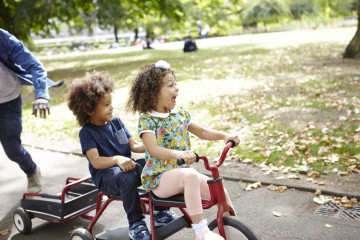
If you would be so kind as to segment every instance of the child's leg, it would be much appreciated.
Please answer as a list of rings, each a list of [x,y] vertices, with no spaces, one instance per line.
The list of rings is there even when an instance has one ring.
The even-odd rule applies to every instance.
[[[210,199],[210,193],[209,188],[207,182],[210,178],[202,174],[191,168],[179,168],[163,173],[161,177],[159,186],[152,191],[159,197],[166,198],[180,193],[184,193],[186,205],[190,215],[195,215],[202,214],[203,212],[201,201],[201,198]],[[225,191],[227,202],[230,206],[234,209],[233,205],[228,195],[226,189]]]
[[[200,181],[201,197],[206,199],[210,199],[211,198],[209,188],[207,182],[210,178],[203,174],[199,173],[200,177]],[[235,212],[235,209],[231,201],[226,189],[224,188],[225,195],[226,199],[226,201],[230,207],[232,207],[234,210]]]
[[[99,189],[103,193],[111,195],[120,195],[122,199],[124,209],[127,215],[130,227],[133,223],[141,221],[144,218],[141,206],[140,199],[137,189],[137,187],[141,185],[140,179],[135,169],[127,172],[123,172],[119,167],[115,166],[107,169],[105,171],[102,175],[101,183]]]
[[[210,198],[210,194],[207,182],[209,178],[199,173],[195,169],[189,168],[179,168],[168,171],[162,174],[160,180],[158,187],[153,190],[154,194],[160,197],[165,198],[175,195],[175,194],[184,193],[185,201],[189,214],[193,222],[192,226],[198,239],[205,239],[209,238],[214,239],[223,239],[222,237],[208,230],[208,228],[206,219],[203,218],[203,212],[201,200],[201,197],[209,199]]]
[[[203,210],[202,209],[200,189],[200,176],[196,170],[191,168],[177,168],[164,173],[161,175],[160,182],[157,188],[152,191],[159,197],[167,198],[180,193],[183,193],[185,198],[185,202],[190,215],[195,215],[202,214]]]

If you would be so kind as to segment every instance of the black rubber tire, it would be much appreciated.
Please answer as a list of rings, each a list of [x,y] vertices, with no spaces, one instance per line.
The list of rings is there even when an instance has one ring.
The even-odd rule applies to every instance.
[[[72,240],[94,240],[93,236],[85,229],[81,228],[77,228],[79,229],[74,230],[71,235],[70,238]]]
[[[229,216],[225,216],[224,218],[223,216],[223,222],[225,230],[225,232],[227,240],[240,240],[244,239],[253,240],[259,240],[260,238],[256,236],[256,235],[253,230],[244,224],[234,217]],[[209,225],[209,229],[214,232],[219,233],[217,226],[217,222],[215,218]]]
[[[24,210],[22,207],[16,209],[13,215],[13,220],[14,224],[18,231],[22,234],[29,234],[31,230],[32,226],[32,224],[31,219],[29,213]]]

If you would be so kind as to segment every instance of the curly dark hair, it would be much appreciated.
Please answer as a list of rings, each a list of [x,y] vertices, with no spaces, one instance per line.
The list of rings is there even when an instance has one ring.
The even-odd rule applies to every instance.
[[[155,67],[155,64],[146,64],[140,67],[140,72],[136,76],[133,81],[131,89],[130,88],[129,98],[127,102],[127,110],[133,112],[145,113],[156,109],[156,105],[158,104],[158,96],[162,87],[164,83],[162,81],[166,74],[170,73],[176,78],[173,70]]]
[[[91,73],[86,73],[85,77],[80,79],[76,79],[71,83],[67,97],[68,102],[68,106],[75,116],[80,126],[82,126],[90,120],[89,113],[95,111],[100,98],[107,94],[110,94],[113,90],[114,86],[114,82],[112,78],[105,72],[97,72],[95,71]]]

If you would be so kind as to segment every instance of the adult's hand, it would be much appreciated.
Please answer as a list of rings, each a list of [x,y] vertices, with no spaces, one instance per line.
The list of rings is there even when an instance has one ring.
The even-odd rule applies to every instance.
[[[31,114],[35,115],[36,118],[37,116],[38,110],[39,112],[40,118],[42,118],[46,119],[47,112],[49,116],[50,113],[50,107],[47,99],[39,98],[35,100],[33,104],[33,113]]]

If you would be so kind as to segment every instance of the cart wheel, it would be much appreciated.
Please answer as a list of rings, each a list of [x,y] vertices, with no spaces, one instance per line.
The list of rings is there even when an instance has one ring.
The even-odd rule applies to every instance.
[[[74,230],[71,235],[70,238],[70,240],[94,240],[93,236],[85,229],[81,228],[77,228],[79,229]]]
[[[23,234],[27,234],[30,233],[32,226],[31,218],[30,217],[29,213],[24,210],[24,209],[20,207],[21,208],[16,209],[13,216],[13,220],[14,224],[19,232]]]

